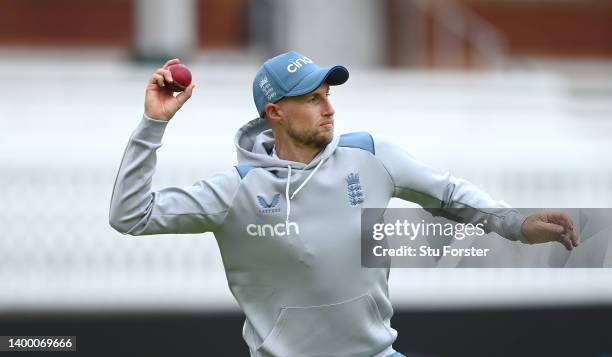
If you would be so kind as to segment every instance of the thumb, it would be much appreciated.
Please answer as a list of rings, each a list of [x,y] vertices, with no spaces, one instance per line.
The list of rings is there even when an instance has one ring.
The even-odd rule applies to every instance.
[[[182,107],[187,100],[192,96],[194,88],[195,88],[195,84],[191,83],[185,90],[179,94],[176,98],[180,106]]]

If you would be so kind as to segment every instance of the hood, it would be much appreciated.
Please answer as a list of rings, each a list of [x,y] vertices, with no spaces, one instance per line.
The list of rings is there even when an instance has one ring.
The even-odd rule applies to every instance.
[[[337,149],[339,138],[336,134],[326,148],[317,154],[310,163],[306,164],[298,162],[278,159],[269,155],[275,143],[273,132],[270,126],[266,120],[262,118],[257,118],[249,122],[239,129],[235,137],[235,143],[237,151],[237,157],[239,165],[246,165],[260,167],[270,171],[277,171],[277,175],[286,178],[285,196],[286,202],[286,222],[290,222],[291,205],[291,201],[298,193],[309,181],[330,155]],[[305,172],[309,172],[307,176],[294,191],[291,186],[292,170],[302,170],[298,177],[299,179]]]
[[[333,154],[338,145],[339,137],[335,135],[332,140],[323,151],[316,155],[310,163],[306,164],[299,162],[278,159],[274,158],[269,155],[275,143],[273,132],[267,120],[261,118],[257,118],[250,121],[240,128],[235,137],[234,142],[236,147],[238,164],[243,165],[247,165],[269,169],[275,168],[284,171],[290,165],[292,169],[308,169],[315,166]]]

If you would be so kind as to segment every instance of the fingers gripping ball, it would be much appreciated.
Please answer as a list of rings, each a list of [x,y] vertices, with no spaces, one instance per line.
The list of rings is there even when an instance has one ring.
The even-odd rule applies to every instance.
[[[167,87],[174,92],[180,92],[185,90],[190,84],[192,80],[192,75],[189,69],[185,65],[179,64],[169,65],[168,69],[171,73],[173,82],[171,83],[166,83]]]

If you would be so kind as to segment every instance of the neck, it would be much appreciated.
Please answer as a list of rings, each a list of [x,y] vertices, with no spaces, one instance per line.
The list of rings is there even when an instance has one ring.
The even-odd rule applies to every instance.
[[[310,163],[314,158],[322,149],[317,147],[308,146],[289,140],[283,140],[280,138],[276,138],[275,144],[275,148],[276,154],[280,159],[285,160],[299,162],[306,164]]]

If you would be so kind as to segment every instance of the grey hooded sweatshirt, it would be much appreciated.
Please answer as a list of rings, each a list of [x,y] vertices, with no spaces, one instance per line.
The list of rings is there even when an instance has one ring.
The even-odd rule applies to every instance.
[[[129,140],[119,169],[110,204],[110,225],[118,231],[130,235],[213,232],[219,246],[230,289],[246,316],[242,335],[253,356],[381,356],[393,351],[391,347],[398,333],[389,325],[393,312],[388,293],[389,268],[365,268],[361,266],[361,207],[385,208],[393,196],[429,207],[507,207],[468,182],[446,174],[440,174],[416,161],[400,147],[374,138],[369,133],[353,133],[337,136],[308,164],[278,159],[270,154],[274,144],[274,136],[267,122],[260,118],[250,121],[239,130],[235,137],[238,165],[186,188],[170,187],[152,193],[151,184],[156,164],[156,157],[167,123],[150,119],[145,116]],[[485,228],[509,239],[525,241],[520,227],[525,218],[509,207],[505,215],[487,214],[485,210],[478,210],[465,218],[472,223],[486,222]]]

